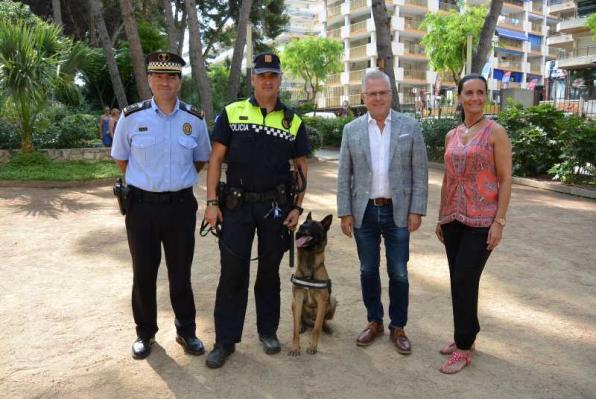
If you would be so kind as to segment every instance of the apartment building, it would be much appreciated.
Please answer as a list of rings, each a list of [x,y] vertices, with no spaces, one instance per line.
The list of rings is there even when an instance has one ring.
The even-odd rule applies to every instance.
[[[554,26],[557,20],[548,16],[545,0],[526,1],[522,0],[505,0],[493,42],[494,48],[489,58],[489,89],[495,92],[495,100],[501,87],[531,88],[544,83],[545,62],[556,57],[556,51],[549,51],[546,41],[549,23]],[[439,93],[442,99],[453,99],[454,83],[452,77],[432,71],[420,42],[425,33],[419,26],[427,12],[446,12],[457,9],[455,0],[385,0],[391,19],[392,44],[396,77],[401,104],[413,106],[421,101],[436,100],[435,93]],[[375,28],[370,0],[326,0],[324,11],[321,16],[325,36],[342,41],[344,45],[344,72],[328,78],[324,102],[325,107],[337,107],[347,99],[352,106],[360,103],[361,81],[363,74],[367,69],[376,67],[377,61]],[[468,4],[487,6],[488,0],[468,0]]]
[[[551,30],[547,39],[547,44],[557,56],[555,60],[547,65],[546,78],[547,99],[562,98],[575,100],[579,99],[588,100],[596,100],[596,92],[594,88],[596,80],[596,44],[593,40],[592,34],[586,24],[586,18],[596,12],[596,0],[550,0],[549,9],[549,16],[554,22],[551,26]]]

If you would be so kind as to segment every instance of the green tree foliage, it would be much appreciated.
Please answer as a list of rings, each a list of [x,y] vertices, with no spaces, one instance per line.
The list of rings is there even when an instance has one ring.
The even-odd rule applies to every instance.
[[[594,13],[587,17],[586,22],[586,27],[587,25],[590,29],[593,35],[593,41],[596,41],[596,13]]]
[[[456,83],[459,81],[461,73],[464,67],[466,58],[466,52],[467,34],[472,35],[473,41],[473,48],[477,46],[481,30],[483,26],[487,11],[486,7],[470,7],[464,9],[463,13],[452,11],[445,15],[438,12],[427,14],[422,23],[421,27],[428,30],[428,32],[421,41],[429,58],[431,66],[435,71],[442,71],[449,72]]]
[[[318,92],[321,90],[321,83],[330,74],[338,73],[342,70],[341,56],[343,53],[343,46],[339,41],[331,39],[316,37],[309,37],[290,41],[284,49],[281,59],[284,69],[289,75],[298,77],[304,80],[307,93],[307,101],[314,101]]]

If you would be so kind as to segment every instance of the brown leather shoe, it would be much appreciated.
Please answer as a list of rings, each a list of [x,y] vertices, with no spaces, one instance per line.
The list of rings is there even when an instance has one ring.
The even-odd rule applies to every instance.
[[[396,346],[397,350],[400,354],[407,355],[411,354],[411,344],[403,329],[404,328],[399,328],[390,328],[390,339]]]
[[[371,344],[377,337],[383,335],[384,331],[383,323],[375,322],[374,321],[369,323],[367,327],[361,332],[357,338],[356,342],[357,346],[367,346]]]

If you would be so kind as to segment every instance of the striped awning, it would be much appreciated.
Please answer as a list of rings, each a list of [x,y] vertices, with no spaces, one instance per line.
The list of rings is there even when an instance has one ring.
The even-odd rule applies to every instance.
[[[496,34],[499,36],[504,37],[515,40],[526,41],[528,40],[527,36],[525,33],[501,28],[496,28]]]

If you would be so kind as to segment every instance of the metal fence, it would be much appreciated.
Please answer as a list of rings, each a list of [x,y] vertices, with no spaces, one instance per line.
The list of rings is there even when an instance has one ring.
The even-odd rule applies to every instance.
[[[592,119],[596,119],[596,100],[586,100],[580,99],[576,100],[564,99],[555,99],[551,101],[540,101],[540,104],[548,104],[552,105],[557,109],[561,110],[568,114],[574,114],[586,117]]]

